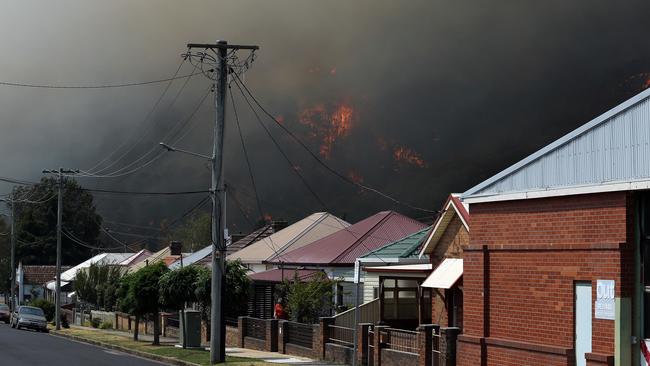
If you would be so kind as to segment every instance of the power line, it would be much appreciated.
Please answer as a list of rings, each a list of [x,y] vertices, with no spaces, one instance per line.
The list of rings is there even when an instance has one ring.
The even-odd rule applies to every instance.
[[[146,81],[115,84],[85,85],[66,85],[44,84],[38,84],[24,83],[4,81],[0,81],[0,85],[6,86],[31,88],[50,89],[102,89],[115,88],[139,86],[161,83],[190,77],[194,75],[201,74],[201,72],[194,72],[184,75],[161,79],[157,79]]]
[[[121,155],[111,164],[97,171],[93,171],[110,158],[127,144],[128,140],[125,141],[103,159],[87,170],[87,171],[97,173],[109,168],[115,164],[133,149],[142,139],[148,130],[148,128],[133,145],[126,152]],[[144,119],[137,125],[144,124],[151,117],[173,83],[173,80],[170,80],[152,107],[145,116]],[[170,104],[170,108],[175,102],[181,92],[190,79],[189,76],[179,91]],[[187,59],[182,59],[172,77],[176,77],[180,71],[186,60]]]
[[[233,113],[235,118],[236,123],[242,148],[247,166],[251,182],[254,192],[257,206],[261,220],[264,216],[258,192],[253,173],[252,168],[246,146],[243,136],[236,106],[235,100],[232,93],[232,90],[229,85],[229,92],[233,109]]]
[[[156,192],[134,191],[123,191],[115,190],[93,189],[84,188],[82,189],[93,193],[108,194],[133,195],[156,196],[164,196],[187,195],[192,195],[196,194],[209,193],[209,190],[187,191],[176,191]]]
[[[301,140],[285,126],[281,123],[269,112],[265,109],[244,83],[240,79],[237,74],[233,74],[236,78],[235,83],[240,89],[243,87],[246,92],[262,112],[266,115],[277,125],[302,147],[303,147],[314,160],[328,171],[348,183],[364,190],[372,192],[390,200],[395,203],[414,210],[430,213],[437,213],[438,211],[419,207],[412,205],[397,199],[390,195],[368,186],[355,181],[331,167],[316,154]]]
[[[244,93],[238,82],[235,83],[244,99],[247,103],[251,110],[254,114],[259,124],[264,130],[275,146],[289,165],[291,169],[299,178],[303,184],[307,189],[315,198],[326,211],[328,211],[327,206],[318,195],[313,188],[312,188],[287,155],[273,136],[268,128],[264,124],[259,116],[257,112]]]
[[[110,173],[100,175],[85,171],[81,171],[82,173],[81,177],[102,178],[113,178],[120,177],[131,174],[150,165],[161,157],[162,157],[166,150],[161,150],[159,148],[158,144],[157,144],[137,159],[125,166]],[[189,123],[200,109],[212,89],[208,87],[208,89],[189,116],[185,120],[181,121],[180,126],[175,132],[173,127],[167,134],[164,139],[166,139],[171,135],[175,135],[171,138],[175,141],[182,139],[189,130],[186,130],[182,135],[178,136],[178,135]],[[160,150],[155,156],[145,163],[133,169],[123,172],[124,170],[129,168],[145,158],[157,150]]]

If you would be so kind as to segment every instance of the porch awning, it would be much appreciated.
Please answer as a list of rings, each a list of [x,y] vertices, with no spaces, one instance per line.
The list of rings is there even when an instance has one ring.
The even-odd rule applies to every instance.
[[[299,280],[307,280],[316,274],[319,270],[302,269],[288,268],[283,269],[274,269],[256,273],[249,274],[248,276],[252,281],[281,283],[285,280],[292,281],[297,273]]]
[[[454,285],[463,274],[463,259],[451,258],[446,258],[426,279],[421,286],[424,287],[449,289]]]

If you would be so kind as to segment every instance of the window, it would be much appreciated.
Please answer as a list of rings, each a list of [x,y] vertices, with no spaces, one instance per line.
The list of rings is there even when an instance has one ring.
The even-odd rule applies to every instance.
[[[382,300],[383,302],[383,314],[382,318],[386,320],[411,319],[418,319],[418,281],[413,279],[380,278],[380,282],[383,286]]]

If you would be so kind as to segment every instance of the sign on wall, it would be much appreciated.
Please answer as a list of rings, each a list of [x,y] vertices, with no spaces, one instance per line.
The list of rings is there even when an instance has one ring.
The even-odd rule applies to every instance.
[[[615,320],[615,280],[597,280],[596,298],[595,305],[595,318],[598,319]]]

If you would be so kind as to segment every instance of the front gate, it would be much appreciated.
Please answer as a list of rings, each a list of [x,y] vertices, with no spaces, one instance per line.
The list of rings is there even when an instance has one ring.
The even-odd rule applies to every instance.
[[[369,326],[371,327],[368,327],[368,340],[367,365],[369,366],[373,366],[374,364],[374,338],[375,334],[374,331],[373,326]]]

